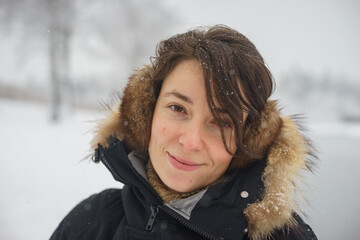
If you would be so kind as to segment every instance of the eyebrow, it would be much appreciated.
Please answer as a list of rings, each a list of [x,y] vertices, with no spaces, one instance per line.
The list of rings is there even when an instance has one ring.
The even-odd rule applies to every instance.
[[[188,97],[182,94],[175,90],[172,91],[164,93],[163,97],[167,97],[174,96],[190,104],[193,104],[193,101]],[[215,107],[215,109],[219,112],[221,113],[219,114],[224,114],[228,115],[228,114],[226,110],[221,108]]]
[[[168,92],[166,92],[163,96],[165,97],[174,96],[190,104],[193,104],[193,101],[188,97],[180,93],[175,90],[172,91]]]

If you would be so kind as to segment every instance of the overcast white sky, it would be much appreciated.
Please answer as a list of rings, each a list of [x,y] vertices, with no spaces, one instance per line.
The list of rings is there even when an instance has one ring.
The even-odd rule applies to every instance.
[[[179,23],[170,34],[158,37],[157,42],[173,34],[186,31],[193,27],[202,25],[225,24],[236,29],[253,41],[266,61],[275,78],[279,83],[291,70],[300,70],[319,78],[326,76],[335,79],[345,78],[360,82],[360,0],[303,0],[299,1],[283,0],[183,0],[162,0],[174,14],[178,15]],[[19,60],[14,54],[13,49],[16,45],[8,47],[9,42],[1,42],[8,36],[0,36],[0,66],[7,70],[2,75],[1,81],[9,81],[23,83],[21,78],[38,80],[47,79],[47,59],[42,55],[32,56],[31,61],[25,61],[26,66],[17,66],[26,60],[26,52],[22,51]],[[94,68],[87,61],[74,61],[89,68]],[[111,64],[103,60],[102,65],[96,62],[96,67]],[[74,65],[73,69],[79,71],[82,69],[78,65]],[[153,55],[156,43],[148,55]],[[139,0],[140,3],[147,0]],[[147,57],[145,63],[149,62]]]
[[[253,41],[267,62],[274,75],[277,79],[291,70],[298,69],[306,71],[319,77],[325,76],[343,76],[360,82],[360,1],[354,0],[304,0],[300,1],[278,0],[274,1],[262,0],[243,1],[239,0],[199,0],[195,1],[191,0],[173,1],[164,1],[171,6],[177,8],[180,15],[184,17],[184,22],[176,31],[183,32],[194,26],[202,25],[225,24],[238,30]]]

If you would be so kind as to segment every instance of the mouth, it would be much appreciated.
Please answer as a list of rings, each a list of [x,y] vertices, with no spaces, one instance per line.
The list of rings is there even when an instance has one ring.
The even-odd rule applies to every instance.
[[[167,152],[169,161],[174,168],[185,171],[193,171],[199,168],[205,164],[201,164],[194,162],[186,160],[183,159],[176,156],[171,155],[169,152]]]

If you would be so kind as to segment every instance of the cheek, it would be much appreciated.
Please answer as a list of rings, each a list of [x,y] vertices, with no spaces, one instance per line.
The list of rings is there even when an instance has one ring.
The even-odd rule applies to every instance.
[[[170,128],[169,127],[166,123],[165,121],[158,121],[154,120],[152,124],[151,134],[149,146],[149,150],[161,148],[169,139],[170,134],[169,131]]]
[[[166,129],[166,127],[162,127],[161,132],[163,135],[165,133]]]
[[[162,138],[166,136],[168,131],[167,129],[168,129],[166,125],[167,124],[156,122],[154,124],[153,122],[152,131],[152,138],[157,139]]]
[[[228,166],[230,163],[233,157],[234,156],[230,155],[224,148],[224,151],[218,153],[218,164],[220,165],[224,165]]]
[[[233,156],[226,151],[225,146],[224,146],[222,141],[217,141],[212,144],[210,155],[213,160],[213,164],[216,166],[223,166],[227,168],[227,167],[230,163],[233,157]]]
[[[153,121],[152,125],[151,138],[157,139],[157,141],[165,141],[170,140],[176,137],[178,130],[180,127],[175,122],[165,118],[166,117],[161,117],[163,118],[158,118]]]
[[[166,130],[165,126],[162,125],[161,122],[162,124],[161,118],[158,113],[157,109],[155,109],[155,110],[152,122],[151,131],[151,138],[155,138],[160,134]]]

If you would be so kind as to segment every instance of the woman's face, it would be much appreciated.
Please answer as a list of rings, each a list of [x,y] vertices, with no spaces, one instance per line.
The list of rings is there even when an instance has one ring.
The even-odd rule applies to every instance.
[[[212,115],[207,102],[203,71],[198,61],[194,59],[180,61],[166,78],[163,83],[154,111],[149,148],[149,152],[150,158],[155,170],[165,185],[174,190],[180,192],[187,192],[207,186],[223,175],[231,162],[232,155],[227,152],[222,140],[220,129]],[[231,152],[234,153],[236,149],[234,134],[231,124],[231,119],[227,116],[225,116],[230,123],[224,126],[225,136]]]

